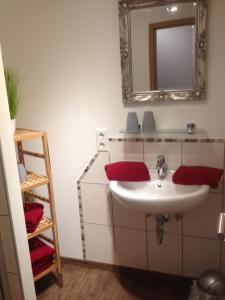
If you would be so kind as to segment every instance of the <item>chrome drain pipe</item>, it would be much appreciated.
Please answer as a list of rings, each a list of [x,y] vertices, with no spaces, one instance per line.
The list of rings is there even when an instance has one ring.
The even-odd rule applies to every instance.
[[[164,231],[164,224],[168,222],[170,220],[170,216],[168,215],[157,215],[155,216],[156,222],[156,228],[157,242],[160,246],[161,245],[163,241]]]
[[[151,214],[146,214],[146,217],[154,217],[154,218],[156,221],[156,230],[157,244],[160,245],[163,243],[164,232],[164,224],[170,221],[170,220],[173,216],[177,222],[178,221],[183,218],[183,214],[181,213],[175,213],[177,214],[170,215],[164,214],[159,214],[155,215]],[[147,226],[146,229],[147,231]]]

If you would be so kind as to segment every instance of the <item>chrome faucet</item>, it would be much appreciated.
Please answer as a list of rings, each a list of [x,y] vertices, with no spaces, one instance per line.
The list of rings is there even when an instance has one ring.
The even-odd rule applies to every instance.
[[[165,163],[165,159],[163,155],[159,155],[157,158],[157,163],[156,167],[158,174],[159,178],[164,178],[166,176],[167,172],[166,164]]]

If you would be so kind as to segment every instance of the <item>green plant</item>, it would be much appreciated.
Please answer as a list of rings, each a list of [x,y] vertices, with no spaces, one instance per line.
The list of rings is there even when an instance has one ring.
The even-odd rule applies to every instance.
[[[10,114],[11,119],[15,119],[18,112],[21,99],[19,91],[19,82],[17,74],[13,71],[8,68],[7,67],[4,71],[5,75],[6,87],[7,91],[8,101],[9,106]]]

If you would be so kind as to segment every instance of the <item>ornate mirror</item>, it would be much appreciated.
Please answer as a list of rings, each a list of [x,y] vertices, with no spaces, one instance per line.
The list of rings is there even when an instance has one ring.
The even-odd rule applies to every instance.
[[[123,100],[124,103],[131,103],[148,101],[151,102],[161,102],[187,100],[201,100],[205,99],[206,87],[206,20],[207,0],[182,0],[178,1],[170,0],[119,0],[120,38],[122,78]]]

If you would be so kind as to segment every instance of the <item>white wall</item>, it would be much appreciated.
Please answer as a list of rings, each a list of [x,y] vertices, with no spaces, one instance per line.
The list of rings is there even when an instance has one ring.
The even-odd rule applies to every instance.
[[[22,126],[47,130],[49,134],[50,151],[53,170],[57,212],[62,255],[81,258],[82,254],[76,185],[76,181],[96,150],[95,141],[95,127],[108,127],[111,132],[117,132],[125,127],[126,115],[128,111],[137,111],[141,122],[144,110],[153,110],[158,128],[183,128],[189,120],[196,121],[198,127],[205,128],[210,136],[217,137],[225,137],[225,86],[224,82],[225,74],[225,38],[224,34],[225,20],[225,0],[209,1],[209,49],[208,96],[206,101],[199,103],[190,103],[159,105],[134,105],[123,107],[121,96],[121,80],[119,50],[119,36],[117,6],[117,0],[67,0],[63,1],[55,0],[20,0],[0,0],[0,40],[2,44],[4,61],[7,65],[17,68],[24,77],[24,94],[25,100],[18,118],[18,124]]]

